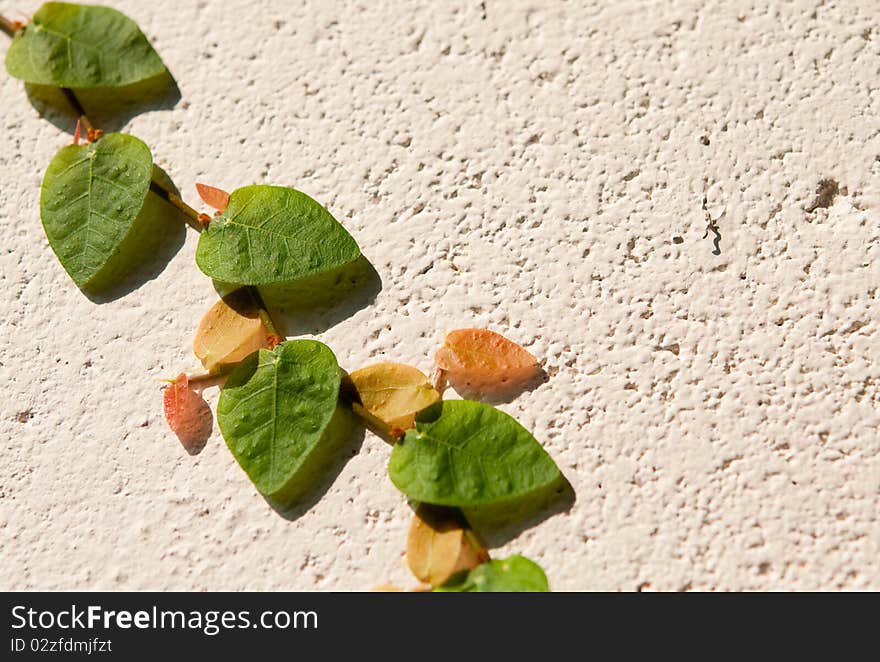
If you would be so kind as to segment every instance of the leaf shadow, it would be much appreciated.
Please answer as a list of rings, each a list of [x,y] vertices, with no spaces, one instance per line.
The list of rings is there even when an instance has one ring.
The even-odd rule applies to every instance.
[[[498,385],[490,394],[471,388],[464,380],[457,380],[444,372],[442,379],[446,381],[441,386],[449,386],[460,396],[465,399],[475,400],[494,405],[512,402],[519,396],[535,389],[549,381],[549,374],[540,366],[535,373],[525,380]]]
[[[124,275],[114,282],[103,287],[87,287],[82,290],[86,297],[94,303],[99,304],[109,303],[124,297],[160,275],[184,243],[186,231],[182,221],[174,218],[175,212],[169,212],[166,204],[152,195],[148,195],[141,213],[145,215],[145,220],[150,222],[152,230],[145,242],[139,244],[141,250],[133,254]]]
[[[515,539],[525,531],[558,514],[569,512],[576,501],[576,495],[572,486],[563,475],[560,479],[545,488],[521,498],[489,506],[481,506],[462,509],[463,514],[477,535],[488,548],[500,547]]]
[[[204,383],[193,389],[200,399],[199,406],[199,413],[198,418],[202,419],[202,425],[200,429],[194,431],[190,431],[189,435],[176,432],[177,437],[186,452],[191,456],[199,455],[204,449],[213,431],[214,417],[210,406],[204,398],[203,391],[209,384]]]
[[[357,261],[336,270],[292,283],[259,287],[259,292],[265,303],[283,328],[282,333],[287,336],[316,335],[326,331],[373,303],[382,288],[382,282],[378,273],[366,257],[361,256]],[[214,283],[218,292],[224,292],[227,288],[222,284]]]
[[[301,484],[293,503],[287,505],[279,503],[265,496],[263,498],[281,517],[291,522],[296,520],[306,513],[320,501],[335,481],[348,461],[359,453],[365,437],[365,429],[356,423],[355,416],[346,408],[339,405],[335,414],[340,417],[338,432],[333,438],[333,442],[320,447],[306,461],[311,465],[301,472],[310,477]]]
[[[167,71],[159,75],[127,86],[108,88],[87,88],[75,90],[76,96],[94,126],[108,132],[118,131],[134,117],[146,112],[172,109],[180,100],[181,92],[173,76]],[[30,103],[41,116],[61,130],[73,134],[78,115],[59,87],[26,83],[25,90]]]
[[[129,294],[161,274],[185,242],[187,218],[178,210],[151,191],[147,194],[144,205],[136,222],[137,229],[124,239],[117,253],[108,261],[107,274],[102,274],[102,284],[82,289],[88,299],[97,304],[112,302]],[[166,172],[154,164],[153,169],[153,178],[174,192],[178,191]]]

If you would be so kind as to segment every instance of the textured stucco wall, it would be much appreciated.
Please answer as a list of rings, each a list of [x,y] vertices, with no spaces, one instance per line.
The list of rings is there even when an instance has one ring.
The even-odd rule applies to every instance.
[[[880,277],[880,6],[863,0],[746,2],[695,0],[600,2],[505,1],[215,2],[112,2],[139,22],[175,75],[182,98],[131,117],[103,118],[105,128],[126,130],[144,139],[191,203],[196,180],[230,189],[253,182],[294,185],[320,200],[352,231],[382,278],[382,291],[367,308],[291,319],[291,330],[326,341],[349,370],[383,358],[431,369],[431,356],[446,329],[484,325],[506,334],[546,360],[549,382],[502,407],[534,431],[568,476],[578,496],[574,506],[521,533],[494,553],[522,552],[543,564],[555,589],[880,589],[880,336],[877,311]],[[0,74],[0,225],[0,588],[173,589],[366,589],[381,582],[415,584],[401,560],[411,511],[385,475],[389,448],[370,433],[319,502],[294,522],[280,518],[256,493],[216,432],[200,456],[187,457],[163,421],[159,379],[199,367],[189,348],[197,321],[216,297],[193,261],[196,233],[172,235],[145,283],[121,298],[98,304],[79,293],[49,250],[38,220],[39,183],[52,154],[70,140],[70,119],[30,104],[22,84]],[[811,209],[820,179],[837,179],[842,191],[827,208]],[[1,13],[33,12],[37,1],[0,1]],[[720,233],[719,255],[707,230],[710,220]]]

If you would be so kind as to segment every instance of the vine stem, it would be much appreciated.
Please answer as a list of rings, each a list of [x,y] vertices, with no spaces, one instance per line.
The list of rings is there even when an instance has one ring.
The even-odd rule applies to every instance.
[[[225,381],[231,371],[231,368],[227,370],[214,373],[207,372],[191,373],[186,374],[187,379],[190,384],[200,384],[208,382],[207,386]]]
[[[161,198],[180,211],[186,218],[187,224],[198,232],[202,232],[203,226],[199,218],[199,213],[183,201],[181,197],[153,178],[150,183],[150,190]]]
[[[0,31],[4,32],[8,36],[12,38],[21,27],[20,23],[9,19],[4,16],[0,15]]]
[[[60,89],[70,105],[74,110],[83,126],[91,136],[95,131],[95,127],[88,117],[80,101],[72,89],[64,87]]]

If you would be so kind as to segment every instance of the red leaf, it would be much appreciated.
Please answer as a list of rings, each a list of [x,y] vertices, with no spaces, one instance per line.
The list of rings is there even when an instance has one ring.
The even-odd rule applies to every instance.
[[[186,375],[182,373],[166,389],[164,393],[164,413],[170,427],[177,435],[180,441],[188,453],[192,455],[198,454],[203,448],[212,431],[213,423],[213,417],[210,407],[200,394],[190,387]]]
[[[229,201],[229,194],[221,189],[196,182],[196,188],[199,195],[206,204],[221,212],[225,211]]]

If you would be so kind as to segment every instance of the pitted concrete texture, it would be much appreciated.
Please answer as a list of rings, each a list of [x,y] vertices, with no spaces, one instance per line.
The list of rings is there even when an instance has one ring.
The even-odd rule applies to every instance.
[[[319,200],[351,230],[382,279],[375,302],[289,319],[289,331],[329,343],[346,369],[390,359],[428,370],[446,329],[490,327],[523,344],[544,361],[549,381],[501,407],[534,432],[573,484],[576,503],[496,541],[495,557],[520,552],[542,563],[554,589],[880,589],[880,335],[877,315],[880,258],[880,6],[863,0],[554,2],[546,0],[308,2],[112,2],[139,22],[175,76],[181,97],[101,120],[102,126],[141,137],[193,205],[196,180],[229,189],[254,182],[293,185]],[[5,234],[0,259],[0,586],[4,589],[367,589],[384,582],[415,586],[402,560],[411,509],[386,476],[389,447],[368,432],[319,501],[295,520],[282,519],[257,494],[216,431],[199,457],[187,456],[163,421],[160,379],[200,368],[189,348],[196,323],[217,297],[193,261],[196,233],[177,233],[126,295],[95,303],[78,292],[48,247],[39,222],[39,185],[54,151],[70,141],[71,118],[29,99],[21,82],[0,75],[4,137],[0,155],[0,220]],[[0,12],[14,18],[37,9],[33,0],[3,0]]]

